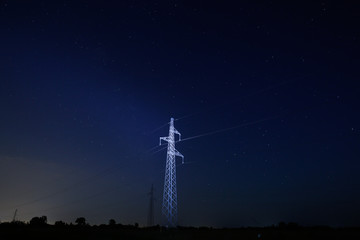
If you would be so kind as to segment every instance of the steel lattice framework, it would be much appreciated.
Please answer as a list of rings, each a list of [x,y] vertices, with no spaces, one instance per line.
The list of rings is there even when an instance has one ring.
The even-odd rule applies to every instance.
[[[181,135],[174,127],[174,119],[172,118],[170,119],[169,136],[167,137],[160,137],[160,146],[161,144],[161,140],[168,141],[167,153],[167,157],[165,171],[164,189],[163,196],[162,213],[165,215],[168,227],[177,227],[177,199],[176,176],[176,162],[175,160],[176,156],[182,157],[182,163],[184,163],[184,156],[175,149],[175,134],[179,134],[179,142],[181,139]]]

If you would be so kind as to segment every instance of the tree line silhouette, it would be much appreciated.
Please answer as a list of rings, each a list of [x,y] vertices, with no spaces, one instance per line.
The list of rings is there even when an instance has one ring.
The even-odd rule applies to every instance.
[[[27,222],[16,220],[9,222],[0,222],[0,226],[33,226],[38,227],[51,226],[48,222],[47,216],[43,216],[39,217],[37,216],[32,218],[29,222]],[[79,217],[75,219],[74,225],[72,222],[68,223],[65,222],[60,220],[54,222],[53,226],[59,227],[72,226],[87,227],[91,227],[91,226],[87,221],[85,217]],[[115,220],[114,219],[110,219],[107,224],[100,224],[99,226],[121,227],[126,228],[138,228],[139,224],[136,222],[132,225],[127,225],[117,224]]]
[[[282,240],[301,239],[317,240],[322,239],[332,240],[339,239],[360,239],[360,227],[336,228],[325,226],[305,227],[295,223],[291,223],[280,222],[279,224],[267,227],[218,228],[206,227],[187,227],[179,226],[176,228],[167,228],[159,225],[148,227],[140,227],[138,223],[126,225],[116,223],[115,219],[110,219],[107,224],[94,225],[90,225],[87,221],[85,217],[77,217],[74,222],[67,223],[63,221],[57,221],[53,224],[49,224],[46,216],[40,217],[33,217],[29,222],[20,221],[4,222],[0,224],[0,240],[17,239],[70,239],[106,239],[179,239],[244,239],[242,240],[251,239],[266,239],[273,240],[278,239]]]

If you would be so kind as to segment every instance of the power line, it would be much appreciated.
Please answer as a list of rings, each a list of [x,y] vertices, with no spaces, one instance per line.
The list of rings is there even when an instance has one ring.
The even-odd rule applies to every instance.
[[[116,166],[113,163],[112,165],[104,169],[99,171],[95,174],[71,184],[70,186],[64,187],[58,190],[48,194],[46,194],[34,199],[9,207],[9,209],[24,207],[25,206],[34,204],[53,197],[77,187],[86,184],[88,184],[97,179],[101,177],[105,176],[110,172],[122,167],[126,167],[130,164],[123,164]],[[136,159],[141,157],[141,155],[149,153],[150,150],[155,149],[160,146],[158,145],[147,150],[137,154],[133,155]],[[152,155],[164,149],[164,148],[160,149],[160,150],[150,154],[151,155]],[[132,155],[129,155],[131,154],[123,156],[124,157],[129,157]]]
[[[162,145],[157,145],[151,148],[146,152],[149,153],[150,153],[154,150],[164,145],[165,144],[160,144]],[[156,150],[155,152],[157,152]],[[152,152],[152,154],[153,154],[153,153]]]
[[[167,146],[164,147],[156,151],[151,153],[151,155],[154,155],[159,152],[167,148]],[[162,145],[161,144],[161,146],[162,146]]]
[[[50,198],[59,194],[67,191],[84,183],[88,183],[88,180],[95,179],[102,176],[106,175],[110,171],[115,169],[112,165],[98,173],[84,180],[80,181],[75,184],[72,184],[71,187],[65,187],[58,191],[43,196],[21,204],[16,205],[15,207],[20,207],[33,204],[40,201]],[[218,133],[230,130],[248,125],[255,124],[255,123],[267,120],[268,119],[256,121],[255,122],[242,124],[237,126],[218,130],[198,135],[190,137],[182,140],[184,141],[189,140]],[[258,94],[269,90],[274,88],[285,84],[292,81],[291,80],[270,86],[243,97],[243,98]],[[150,152],[151,156],[165,149],[167,147],[164,147],[153,152],[151,152],[161,146],[157,145],[142,153],[142,154]],[[179,120],[204,112],[204,110],[183,116],[175,120]],[[170,123],[168,122],[160,126],[149,132],[151,134],[168,125]],[[71,171],[70,175],[71,174],[75,174],[73,173],[77,171]],[[216,108],[223,105],[219,105],[212,108]],[[83,168],[79,168],[80,170]],[[122,166],[117,166],[120,167]]]
[[[86,200],[101,196],[105,195],[104,194],[112,192],[126,186],[131,186],[137,182],[132,182],[132,183],[119,186],[119,185],[110,189],[91,194],[85,197],[83,197],[73,200],[69,202],[64,203],[55,205],[51,207],[45,209],[41,212],[49,212],[59,208],[62,208],[68,205],[70,205],[79,202],[84,202],[84,200]],[[21,215],[26,216],[37,214],[34,212],[27,212]]]
[[[205,133],[201,134],[186,138],[185,138],[180,141],[185,141],[198,138],[215,134],[219,133],[224,132],[235,129],[242,127],[243,127],[256,124],[262,122],[267,121],[273,119],[275,119],[279,116],[273,116],[275,117],[270,117],[251,122],[245,123],[231,127],[221,129],[212,131]]]
[[[154,133],[164,127],[168,125],[170,123],[168,122],[158,127],[153,130],[148,132],[147,134],[149,135]]]
[[[102,191],[83,197],[64,203],[55,205],[52,206],[41,211],[44,213],[47,213],[57,209],[61,208],[78,203],[97,197],[102,196],[105,194],[115,191],[122,188],[132,186],[139,183],[138,181],[133,181],[130,183],[124,184],[126,183],[121,184],[121,186],[117,185],[117,186],[107,190]],[[21,215],[23,216],[37,215],[37,212],[31,211],[30,212],[26,212]],[[162,168],[160,172],[159,170],[159,174],[164,173],[164,171]],[[12,216],[10,215],[6,216],[2,216],[5,218],[9,218]],[[119,203],[115,202],[117,203],[111,204],[111,206],[116,205]],[[110,205],[107,204],[104,208],[108,208]],[[184,165],[182,164],[178,164],[177,167],[180,165]]]

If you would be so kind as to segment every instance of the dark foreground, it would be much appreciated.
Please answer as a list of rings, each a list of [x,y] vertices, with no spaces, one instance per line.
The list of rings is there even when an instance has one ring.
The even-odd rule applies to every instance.
[[[76,226],[72,225],[62,226],[55,226],[51,225],[41,226],[32,226],[26,225],[20,226],[8,224],[0,224],[0,240],[17,239],[57,239],[61,240],[70,239],[99,239],[103,240],[112,239],[193,239],[239,239],[243,240],[252,239],[285,239],[283,240],[300,239],[315,240],[324,239],[328,240],[335,239],[360,239],[360,228],[345,228],[339,229],[324,227],[301,227],[285,228],[279,227],[257,228],[222,229],[200,228],[186,228],[180,227],[176,229],[168,229],[160,227],[144,228],[139,228],[132,226],[117,225],[113,226],[106,225],[100,226]]]

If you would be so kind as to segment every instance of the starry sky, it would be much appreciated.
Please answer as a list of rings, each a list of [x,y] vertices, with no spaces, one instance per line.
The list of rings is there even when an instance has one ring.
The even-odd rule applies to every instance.
[[[360,226],[360,201],[360,114],[359,49],[360,43],[359,4],[327,1],[198,1],[88,1],[29,1],[0,1],[0,191],[0,221],[10,221],[14,212],[18,208],[17,220],[27,221],[36,216],[46,215],[50,223],[60,220],[71,222],[82,215],[91,224],[107,223],[111,218],[122,224],[146,224],[151,183],[155,188],[155,223],[161,223],[161,209],[166,151],[159,143],[159,137],[167,136],[170,117],[175,118],[175,126],[185,140],[175,145],[185,157],[185,165],[178,159],[177,174],[179,225],[220,227],[263,226],[292,221],[305,225]]]

